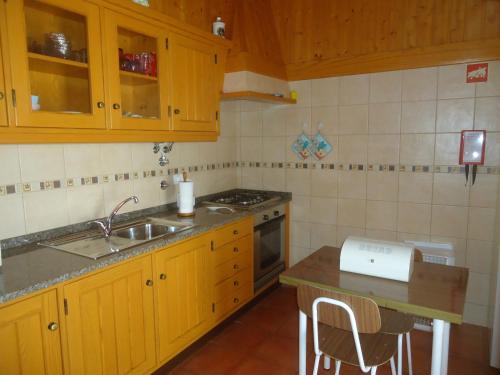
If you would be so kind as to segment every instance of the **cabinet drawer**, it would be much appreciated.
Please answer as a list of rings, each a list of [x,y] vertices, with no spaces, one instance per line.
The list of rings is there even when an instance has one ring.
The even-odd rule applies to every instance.
[[[236,274],[245,269],[250,268],[250,272],[253,273],[252,265],[253,261],[253,251],[244,251],[232,259],[219,265],[215,267],[214,274],[214,283],[217,284],[222,281]]]
[[[221,247],[217,248],[214,252],[214,265],[217,266],[230,260],[242,253],[247,251],[251,251],[253,243],[253,238],[249,235],[235,241],[228,243]]]
[[[250,217],[246,219],[233,224],[231,224],[215,231],[214,236],[214,248],[220,247],[228,243],[253,233],[253,219]]]
[[[233,292],[228,296],[220,301],[215,303],[215,317],[216,321],[222,318],[231,312],[237,309],[243,305],[252,297],[253,293],[253,283],[248,283],[250,284],[245,284],[238,289]]]
[[[215,301],[218,302],[224,299],[229,296],[237,290],[244,285],[248,284],[252,284],[253,280],[251,268],[247,268],[228,279],[216,285],[214,295]]]

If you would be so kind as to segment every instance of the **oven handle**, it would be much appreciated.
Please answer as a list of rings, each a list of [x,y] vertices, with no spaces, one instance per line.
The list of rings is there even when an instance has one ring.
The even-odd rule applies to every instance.
[[[269,220],[254,226],[254,232],[260,230],[260,228],[264,226],[275,222],[280,221],[280,222],[285,220],[285,215],[282,215],[278,217],[275,217]]]

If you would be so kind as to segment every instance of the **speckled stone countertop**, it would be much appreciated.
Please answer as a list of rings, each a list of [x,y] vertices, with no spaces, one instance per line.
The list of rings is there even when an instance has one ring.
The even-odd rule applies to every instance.
[[[146,213],[143,217],[155,217],[187,222],[195,224],[194,228],[175,235],[157,239],[117,253],[102,257],[96,260],[39,245],[35,243],[8,249],[3,257],[0,269],[0,304],[7,302],[34,292],[106,267],[120,262],[167,246],[190,237],[213,230],[219,227],[246,217],[251,216],[267,208],[290,201],[292,194],[275,192],[281,196],[281,200],[272,202],[268,205],[245,211],[241,210],[233,213],[222,213],[210,211],[204,207],[196,208],[196,215],[192,218],[178,218],[175,209],[167,206],[162,210],[156,210],[154,214]],[[134,216],[134,222],[141,217]]]

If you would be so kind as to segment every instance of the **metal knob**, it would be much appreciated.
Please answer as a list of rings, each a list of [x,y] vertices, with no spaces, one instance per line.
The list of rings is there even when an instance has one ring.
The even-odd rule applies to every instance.
[[[240,234],[239,233],[238,230],[233,230],[233,234],[236,235]]]
[[[269,221],[269,215],[265,214],[267,215],[263,215],[263,220],[267,221],[268,219]]]
[[[0,100],[3,100],[5,96],[3,92],[0,92]]]
[[[280,215],[280,212],[277,210],[273,212],[274,216],[276,217]]]
[[[59,328],[58,323],[54,322],[50,322],[52,323],[49,323],[48,328],[50,331],[55,331]]]
[[[97,103],[97,107],[101,109],[104,108],[105,104],[104,102],[100,101],[98,102]]]
[[[233,250],[234,253],[238,253],[239,252],[239,248],[238,247],[234,247]]]
[[[233,301],[235,304],[239,303],[239,299],[238,298],[234,298]]]
[[[165,280],[167,278],[166,274],[162,273],[163,274],[159,274],[161,275],[159,276],[161,280]]]
[[[113,105],[113,109],[117,110],[121,108],[119,107],[121,107],[119,103],[114,103]]]
[[[146,283],[147,286],[151,287],[153,285],[153,281],[151,280],[147,280]]]
[[[233,284],[235,287],[239,286],[239,282],[238,281],[234,281]]]
[[[175,110],[174,108],[174,114],[178,115],[178,113],[179,115],[181,111],[179,110],[181,109],[176,108]]]
[[[233,269],[237,270],[238,268],[239,270],[239,265],[238,264],[234,264]]]

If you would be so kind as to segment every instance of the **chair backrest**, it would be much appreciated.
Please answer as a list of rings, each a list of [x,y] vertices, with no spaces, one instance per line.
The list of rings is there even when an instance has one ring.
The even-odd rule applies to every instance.
[[[371,299],[359,296],[354,296],[339,292],[331,291],[326,290],[306,285],[299,285],[297,295],[298,304],[300,309],[311,318],[312,316],[312,305],[315,299],[322,297],[326,297],[343,302],[349,306],[353,311],[356,321],[359,333],[375,333],[380,330],[381,324],[380,312],[376,303]],[[351,325],[349,317],[345,310],[337,306],[322,304],[318,306],[318,321],[335,328],[351,331]]]
[[[421,250],[415,248],[414,251],[414,261],[417,262],[423,262],[423,254]]]

